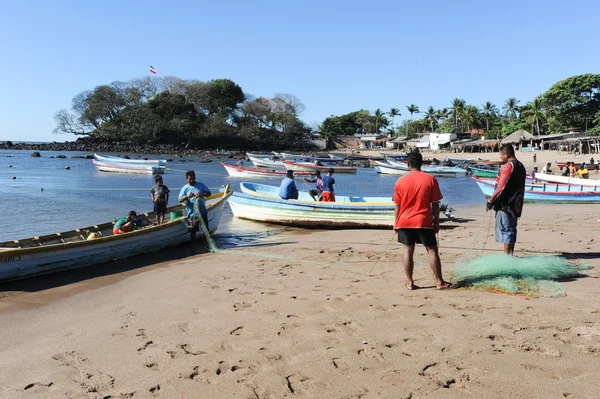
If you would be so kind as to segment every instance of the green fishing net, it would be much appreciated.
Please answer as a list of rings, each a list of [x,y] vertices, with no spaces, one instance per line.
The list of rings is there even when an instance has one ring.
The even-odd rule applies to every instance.
[[[207,242],[209,251],[214,253],[218,251],[218,248],[214,240],[209,231],[209,229],[204,222],[203,218],[201,217],[200,204],[205,199],[201,198],[193,198],[191,201],[193,205],[194,211],[194,218],[199,224],[199,226],[205,237]]]
[[[559,281],[585,276],[581,272],[592,268],[592,266],[580,263],[576,264],[557,256],[542,256],[516,257],[503,254],[494,254],[479,257],[456,265],[453,281],[461,287],[469,287],[476,290],[483,291],[503,293],[533,297],[558,297],[566,295],[566,291]]]

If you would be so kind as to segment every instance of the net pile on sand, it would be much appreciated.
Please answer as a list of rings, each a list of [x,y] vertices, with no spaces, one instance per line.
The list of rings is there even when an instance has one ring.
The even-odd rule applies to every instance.
[[[494,254],[479,257],[456,265],[454,276],[454,282],[461,287],[469,287],[476,290],[503,293],[533,297],[558,297],[566,295],[566,290],[558,281],[585,276],[581,271],[593,268],[589,265],[572,263],[563,258],[556,256],[544,256],[516,257],[503,254]]]

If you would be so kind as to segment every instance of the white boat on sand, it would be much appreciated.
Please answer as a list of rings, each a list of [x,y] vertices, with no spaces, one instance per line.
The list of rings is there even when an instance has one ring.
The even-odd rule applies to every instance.
[[[105,263],[114,260],[157,251],[189,241],[191,237],[186,217],[175,215],[175,219],[170,219],[171,212],[186,210],[180,204],[168,208],[166,222],[161,225],[152,225],[155,216],[153,212],[142,214],[140,229],[118,235],[112,235],[114,222],[106,223],[49,235],[5,242],[0,243],[0,281],[12,280],[59,271]],[[224,204],[232,193],[228,185],[223,192],[214,194],[206,199],[210,233],[215,232],[219,225]]]

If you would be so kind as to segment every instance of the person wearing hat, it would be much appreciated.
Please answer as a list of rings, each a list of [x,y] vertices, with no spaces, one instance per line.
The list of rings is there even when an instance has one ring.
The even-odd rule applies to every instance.
[[[332,176],[334,172],[334,168],[329,168],[326,176],[322,179],[323,183],[323,189],[322,202],[335,202],[335,198],[334,189],[335,180]]]
[[[286,176],[282,182],[280,186],[279,196],[285,200],[294,199],[298,199],[298,195],[299,195],[297,187],[294,180],[294,170],[288,170]]]
[[[309,183],[316,183],[316,188],[308,191],[309,195],[316,201],[321,201],[322,199],[323,187],[323,182],[320,171],[316,171],[314,175],[314,178],[306,178],[305,176],[304,180]]]

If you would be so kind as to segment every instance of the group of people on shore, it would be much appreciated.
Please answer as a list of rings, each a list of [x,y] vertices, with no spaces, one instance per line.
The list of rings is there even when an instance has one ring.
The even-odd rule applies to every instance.
[[[211,190],[204,184],[195,180],[195,173],[192,169],[186,172],[186,178],[187,184],[181,188],[178,198],[179,202],[186,204],[186,214],[189,221],[197,226],[200,217],[203,221],[208,228],[208,215],[205,203],[204,198],[211,195]],[[167,211],[170,190],[163,182],[162,176],[158,175],[154,177],[155,183],[151,190],[151,197],[154,207],[154,212],[156,216],[156,225],[164,224],[164,218]],[[135,228],[137,216],[136,211],[130,211],[128,215],[118,220],[113,227],[113,234],[116,235],[131,231]],[[196,215],[196,201],[201,215]]]
[[[429,255],[429,261],[436,283],[436,289],[446,289],[453,286],[443,279],[436,235],[440,228],[439,224],[440,202],[443,198],[436,178],[420,170],[424,159],[419,152],[412,152],[406,157],[410,173],[398,179],[394,186],[393,199],[395,206],[395,221],[393,226],[398,242],[404,244],[403,265],[407,280],[406,288],[410,290],[418,289],[413,279],[415,245],[420,242],[424,245]],[[505,253],[513,256],[517,235],[517,221],[521,216],[524,200],[526,171],[522,163],[516,159],[513,146],[509,144],[501,146],[500,157],[503,164],[498,175],[494,192],[486,204],[486,212],[493,209],[496,213],[495,222],[495,235],[496,241],[503,244]],[[188,219],[198,225],[200,218],[207,227],[208,219],[204,198],[211,195],[209,188],[201,182],[196,182],[194,170],[188,170],[186,174],[187,184],[180,190],[178,201],[186,204]],[[308,192],[315,201],[335,202],[333,168],[329,168],[324,178],[318,170],[311,178],[305,180],[317,185]],[[156,176],[151,193],[157,224],[163,224],[170,191],[164,184],[161,176]],[[298,199],[299,192],[294,179],[294,171],[288,170],[286,176],[280,186],[279,196],[285,200]],[[113,234],[120,234],[133,230],[138,215],[132,210],[127,216],[118,220],[114,226]],[[197,206],[201,215],[195,215]]]

